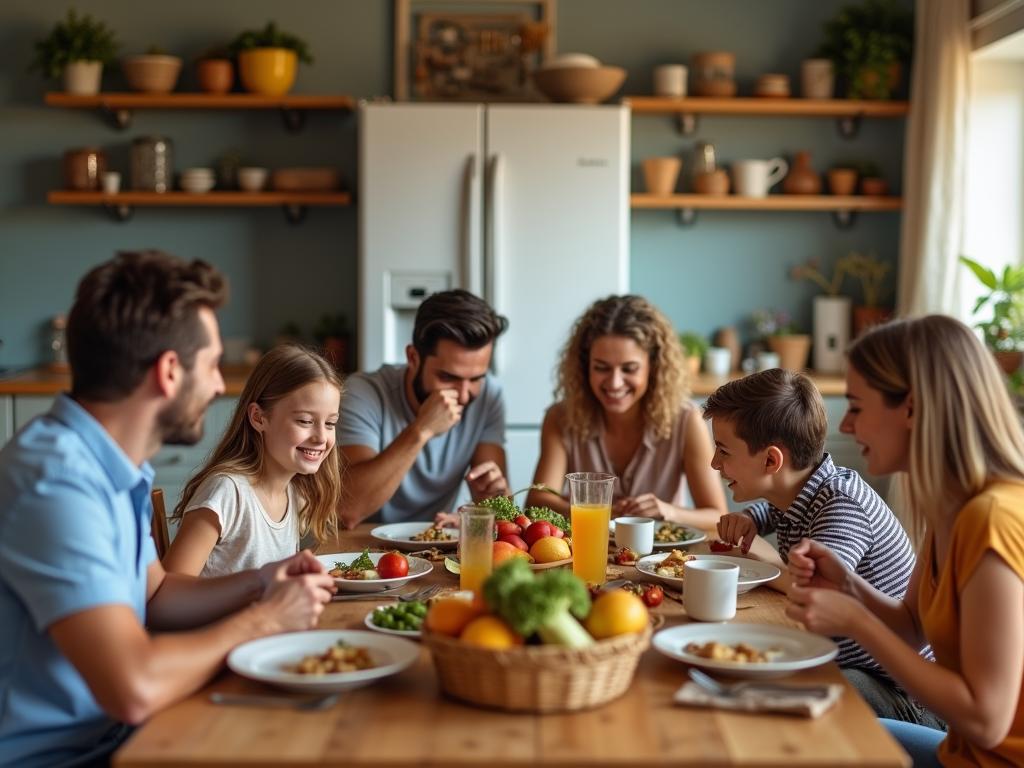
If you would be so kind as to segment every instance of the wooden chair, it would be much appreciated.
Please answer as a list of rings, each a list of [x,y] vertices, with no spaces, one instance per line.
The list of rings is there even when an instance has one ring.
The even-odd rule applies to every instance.
[[[151,526],[152,534],[156,547],[158,558],[162,559],[169,547],[170,542],[164,498],[162,489],[154,489],[151,495],[153,510]]]

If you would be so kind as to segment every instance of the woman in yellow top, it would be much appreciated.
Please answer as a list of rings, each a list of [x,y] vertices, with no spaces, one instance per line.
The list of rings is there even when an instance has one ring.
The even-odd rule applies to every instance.
[[[852,638],[865,648],[909,694],[948,723],[948,734],[921,726],[884,721],[919,766],[1024,766],[1024,709],[1021,704],[1024,675],[1024,428],[992,356],[964,324],[942,315],[881,325],[851,346],[846,380],[849,408],[840,428],[861,444],[871,474],[899,473],[911,521],[923,538],[908,590],[902,600],[889,599],[855,575],[824,545],[805,540],[789,551],[791,581],[789,615],[817,633]],[[922,659],[918,652],[930,643],[937,663]]]
[[[548,410],[542,427],[541,454],[533,481],[563,492],[566,472],[601,472],[615,475],[612,516],[644,516],[713,529],[727,509],[721,480],[710,464],[713,453],[712,441],[696,406],[689,401],[690,388],[682,350],[672,325],[660,311],[638,295],[612,296],[595,302],[575,325],[559,364],[556,396],[561,399]],[[527,506],[546,506],[568,516],[570,499],[536,489],[528,495]],[[693,506],[687,506],[687,489]]]

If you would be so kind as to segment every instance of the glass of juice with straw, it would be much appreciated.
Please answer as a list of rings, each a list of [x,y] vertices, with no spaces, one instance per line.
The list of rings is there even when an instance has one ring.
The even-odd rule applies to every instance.
[[[492,509],[470,505],[459,507],[460,519],[459,553],[460,567],[460,589],[472,591],[479,597],[484,582],[492,572],[493,564],[494,517]]]
[[[615,476],[609,473],[571,473],[566,476],[570,486],[573,569],[574,574],[592,586],[605,584],[608,550],[611,503]]]

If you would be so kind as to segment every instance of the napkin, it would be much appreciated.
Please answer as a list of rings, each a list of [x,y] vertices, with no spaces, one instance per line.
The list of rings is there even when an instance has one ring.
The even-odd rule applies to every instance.
[[[782,693],[776,690],[768,691],[753,688],[747,689],[734,696],[715,696],[693,682],[686,682],[675,694],[674,701],[679,704],[690,706],[706,706],[732,710],[758,712],[767,711],[794,714],[812,718],[820,716],[834,705],[842,695],[845,686],[838,684],[829,684],[826,696],[808,696],[795,687],[792,693]]]

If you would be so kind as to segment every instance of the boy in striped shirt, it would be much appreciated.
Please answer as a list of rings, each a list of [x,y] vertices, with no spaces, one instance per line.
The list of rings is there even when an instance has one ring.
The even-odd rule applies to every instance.
[[[880,496],[853,470],[836,466],[824,450],[827,428],[825,405],[811,377],[783,369],[771,369],[722,385],[707,401],[702,415],[711,422],[715,445],[712,467],[721,473],[736,502],[763,500],[738,513],[724,515],[717,524],[720,538],[748,553],[756,536],[776,532],[780,557],[787,563],[789,549],[805,538],[822,542],[835,551],[851,569],[885,594],[899,599],[906,591],[916,558],[904,529]],[[861,647],[848,638],[837,638],[840,650],[837,661],[848,680],[880,716],[944,729],[944,724],[904,692]],[[788,572],[770,585],[782,591],[788,589]]]

